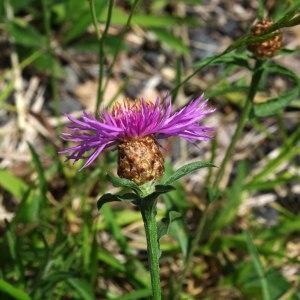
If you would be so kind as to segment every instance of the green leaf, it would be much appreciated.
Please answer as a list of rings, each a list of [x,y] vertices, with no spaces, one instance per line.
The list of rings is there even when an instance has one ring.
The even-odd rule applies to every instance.
[[[6,220],[4,220],[5,226],[6,224],[5,232],[6,244],[5,248],[6,254],[10,255],[10,260],[13,267],[14,273],[14,278],[15,282],[21,282],[25,278],[22,255],[22,251],[20,251],[20,249],[19,236],[16,236],[16,231],[10,223]],[[13,289],[9,289],[11,288],[4,283],[6,282],[2,282],[1,288],[5,291],[10,294],[17,293],[17,291]],[[4,257],[8,257],[5,254]],[[3,253],[1,253],[2,257]]]
[[[154,28],[160,27],[164,28],[165,27],[172,27],[177,26],[188,25],[193,26],[191,25],[198,26],[202,24],[199,19],[188,17],[179,17],[168,15],[163,15],[141,14],[133,14],[131,21],[131,25],[137,25],[147,27],[156,27]],[[112,24],[125,25],[128,18],[128,14],[116,7],[114,7],[112,17]],[[105,9],[100,16],[100,22],[106,22],[107,15],[107,11]]]
[[[100,263],[104,263],[109,266],[109,269],[113,270],[117,270],[117,271],[122,273],[126,273],[126,266],[122,263],[115,257],[109,252],[104,249],[105,248],[100,247],[98,251],[98,261],[99,259]]]
[[[244,234],[248,249],[255,267],[257,274],[260,279],[263,297],[264,300],[269,300],[274,299],[271,297],[269,284],[265,274],[265,272],[262,265],[260,261],[258,252],[255,246],[252,241],[250,234],[246,231],[245,230]]]
[[[256,181],[255,182],[251,182],[245,185],[245,189],[251,191],[259,190],[262,191],[266,191],[274,189],[275,187],[287,185],[291,182],[300,182],[300,176],[295,176],[290,173],[290,172],[287,171],[283,173],[278,175],[273,179]]]
[[[278,54],[283,56],[292,55],[298,54],[300,51],[300,49],[298,48],[295,49],[281,48],[278,53]]]
[[[174,210],[178,211],[183,212],[191,205],[186,201],[185,200],[185,196],[186,196],[184,188],[181,182],[180,181],[176,181],[172,183],[172,185],[175,189],[175,190],[169,193],[164,195],[164,201],[166,205],[167,210]],[[168,160],[165,163],[165,172],[164,176],[161,181],[164,182],[174,173],[173,167],[172,163]]]
[[[107,193],[100,197],[100,198],[97,202],[97,206],[99,210],[103,205],[103,204],[111,202],[118,202],[127,201],[131,201],[135,200],[138,196],[136,194],[132,193],[127,193],[123,195],[116,195],[108,193]]]
[[[161,42],[166,44],[169,48],[174,50],[180,54],[185,54],[189,53],[189,49],[187,45],[184,44],[182,39],[173,35],[172,33],[164,29],[159,28],[155,29],[151,29],[151,30]]]
[[[169,233],[170,227],[173,221],[178,220],[180,217],[181,219],[181,214],[178,212],[174,211],[170,211],[168,214],[168,216],[157,223],[158,239],[159,240],[165,235],[166,235]]]
[[[156,199],[157,198],[162,194],[167,193],[176,189],[173,186],[169,185],[156,185],[155,187],[155,191],[152,193],[140,199],[140,201],[147,201],[149,202]]]
[[[95,299],[93,289],[89,283],[85,280],[78,278],[68,278],[67,281],[74,290],[77,291],[77,292],[80,297],[80,299],[87,300],[91,300]]]
[[[66,77],[66,72],[62,67],[57,59],[48,53],[42,53],[32,63],[34,67],[43,72],[50,74],[54,75],[57,79],[61,79]]]
[[[184,215],[187,208],[187,202],[185,199],[185,194],[182,186],[180,182],[176,182],[176,191],[163,195],[163,198],[167,211],[175,210],[179,210],[182,215]],[[185,258],[188,252],[190,242],[189,241],[189,233],[184,221],[182,217],[181,219],[173,222],[169,232],[169,234],[175,238],[180,246],[182,252]]]
[[[15,79],[11,80],[7,83],[8,84],[4,86],[3,89],[0,94],[0,106],[2,106],[5,100],[7,100],[10,94],[13,92],[15,84],[15,80],[13,80]]]
[[[79,0],[66,0],[62,2],[60,2],[64,4],[66,12],[67,12],[65,16],[65,23],[68,24],[69,24],[69,22],[73,21],[73,22],[77,20],[87,12],[89,11],[89,6],[88,2]],[[95,4],[98,2],[102,2],[102,0],[100,0],[95,3]]]
[[[69,43],[70,42],[74,39],[78,37],[84,33],[89,25],[92,23],[90,14],[89,12],[85,12],[85,14],[80,17],[77,21],[78,22],[74,22],[67,32],[61,38],[65,44]]]
[[[180,218],[181,218],[181,214],[175,211],[170,211],[168,214],[168,216],[157,223],[157,239],[159,253],[158,254],[159,258],[161,255],[160,243],[159,242],[160,240],[163,236],[168,234],[172,224],[172,222]]]
[[[300,148],[297,144],[300,138],[300,127],[299,125],[293,133],[285,140],[284,144],[280,149],[280,150],[279,154],[275,157],[266,161],[266,165],[264,167],[261,171],[261,172],[255,175],[251,178],[249,180],[249,185],[252,185],[263,180],[266,180],[270,174],[274,175],[277,171],[276,171],[283,162],[289,162],[300,152]]]
[[[30,300],[31,298],[27,293],[20,289],[12,285],[4,280],[0,278],[0,290],[4,292],[5,294],[10,296],[17,300]]]
[[[132,193],[126,193],[122,195],[116,195],[109,193],[107,193],[100,197],[100,198],[97,202],[97,207],[99,211],[105,203],[114,202],[120,202],[124,201],[131,202],[138,200],[139,197],[136,194]]]
[[[176,189],[172,186],[170,185],[166,185],[160,184],[162,185],[156,185],[155,188],[155,192],[163,194],[161,193],[167,193],[167,192],[175,190]]]
[[[88,1],[76,0],[68,0],[66,4],[66,10],[67,12],[65,22],[63,22],[62,27],[61,34],[60,38],[65,45],[81,37],[86,32],[89,25],[92,24],[92,20],[91,13],[89,8]],[[101,14],[107,5],[107,1],[103,0],[94,1],[94,5],[95,9],[97,15]],[[94,36],[94,40],[97,40],[96,36]]]
[[[230,185],[226,192],[226,196],[223,195],[224,200],[222,203],[221,209],[216,211],[209,222],[208,227],[213,228],[215,231],[221,228],[225,228],[228,225],[235,220],[239,207],[243,199],[243,194],[244,184],[249,173],[248,170],[248,166],[245,161],[241,161],[238,165],[237,169],[237,173],[231,187]]]
[[[230,65],[234,64],[235,65],[244,67],[248,69],[250,69],[249,62],[249,55],[244,51],[243,53],[233,52],[227,53],[223,55],[218,55],[210,57],[206,58],[207,59],[202,59],[194,64],[195,67],[201,67],[207,63],[207,60],[211,60],[212,57],[216,58],[209,64],[210,66],[215,65],[219,65],[223,63],[226,64]]]
[[[16,44],[19,44],[30,48],[35,47],[39,48],[47,46],[46,45],[46,40],[44,36],[39,33],[36,29],[22,19],[17,19],[16,17],[16,19],[8,21],[6,21],[6,26],[9,33],[14,39]]]
[[[292,284],[288,281],[287,280],[280,271],[281,270],[276,270],[272,268],[270,269],[269,269],[266,275],[269,283],[271,296],[271,299],[283,299],[283,294],[285,294],[290,288]]]
[[[296,5],[296,6],[290,9],[290,11],[284,13],[282,18],[272,26],[269,30],[273,31],[279,28],[288,27],[298,25],[300,21],[299,10],[299,5]]]
[[[75,49],[80,51],[89,52],[95,52],[99,51],[99,43],[95,37],[93,36],[85,36],[81,38],[77,42],[76,40],[76,44],[72,45],[72,49]],[[105,52],[109,54],[113,54],[116,50],[118,46],[120,50],[125,50],[128,48],[124,41],[120,41],[120,37],[118,36],[114,37],[110,36],[106,36],[105,40],[104,41],[104,46]]]
[[[22,199],[26,191],[30,188],[24,181],[10,173],[8,170],[0,169],[0,185],[14,196],[19,199]]]
[[[268,116],[273,115],[285,107],[294,99],[299,96],[300,90],[300,80],[296,74],[290,70],[282,66],[277,65],[273,65],[266,68],[266,72],[274,73],[278,75],[282,75],[282,76],[291,78],[296,84],[295,88],[290,88],[283,94],[275,98],[270,99],[263,103],[255,104],[254,107],[254,112],[256,116]]]
[[[110,234],[116,241],[119,247],[121,252],[125,254],[128,259],[126,263],[118,261],[119,260],[115,258],[113,253],[107,253],[100,249],[101,247],[97,250],[98,256],[98,260],[103,261],[108,264],[109,264],[109,268],[104,271],[105,272],[103,276],[105,276],[107,271],[110,277],[112,272],[116,271],[128,274],[133,282],[137,283],[140,286],[148,286],[148,273],[145,268],[144,265],[134,258],[132,251],[132,247],[128,246],[128,241],[122,229],[122,227],[133,223],[141,220],[141,216],[139,211],[127,210],[119,209],[114,210],[112,206],[106,205],[102,207],[101,215],[102,214],[104,218],[105,227],[99,226],[97,232],[102,229],[109,230]]]
[[[33,0],[23,0],[21,1],[11,1],[10,4],[13,8],[15,14],[22,9],[24,9],[30,6],[31,2],[35,1]]]
[[[38,221],[41,211],[42,207],[41,206],[41,199],[40,195],[37,190],[30,189],[24,193],[23,197],[19,205],[18,205],[14,220],[15,225],[19,222],[30,223]]]
[[[169,184],[190,173],[198,169],[206,167],[215,167],[212,163],[201,161],[197,162],[194,162],[186,165],[182,167],[175,171],[175,173],[168,178],[165,182],[165,184]]]
[[[130,188],[136,191],[140,191],[140,189],[138,185],[134,182],[130,180],[123,178],[116,177],[112,174],[111,173],[107,174],[107,179],[116,187]]]
[[[117,298],[114,298],[114,300],[129,300],[146,299],[150,299],[152,294],[152,291],[149,289],[138,289],[140,290],[130,292],[125,295],[123,295]]]
[[[28,145],[32,156],[32,160],[35,166],[38,176],[38,183],[40,194],[40,198],[41,204],[44,208],[47,204],[47,181],[45,175],[45,171],[42,165],[41,166],[41,162],[37,153],[33,147],[29,142]]]

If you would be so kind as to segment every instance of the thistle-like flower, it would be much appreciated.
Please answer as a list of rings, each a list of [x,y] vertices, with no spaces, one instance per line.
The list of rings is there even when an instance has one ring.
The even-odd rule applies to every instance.
[[[202,100],[202,95],[181,109],[172,114],[172,103],[169,97],[160,102],[158,97],[154,103],[143,99],[132,101],[125,100],[121,103],[115,103],[109,111],[105,109],[96,117],[90,114],[84,112],[80,121],[67,114],[65,115],[73,124],[68,127],[70,132],[62,133],[63,140],[78,143],[78,145],[60,151],[61,154],[68,153],[67,160],[74,160],[74,163],[82,159],[87,159],[82,169],[88,166],[106,149],[116,147],[118,150],[118,175],[122,178],[126,178],[131,180],[140,185],[153,180],[157,180],[162,177],[164,170],[164,159],[157,141],[173,136],[181,137],[192,143],[202,140],[210,140],[215,129],[211,127],[207,127],[200,124],[204,117],[215,110],[208,107],[207,100]]]

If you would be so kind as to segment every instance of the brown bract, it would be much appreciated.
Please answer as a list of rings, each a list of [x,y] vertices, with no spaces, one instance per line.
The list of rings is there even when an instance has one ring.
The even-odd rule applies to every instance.
[[[164,170],[164,159],[159,147],[152,136],[142,137],[128,140],[118,145],[118,172],[119,177],[128,179],[134,181],[136,184],[141,185],[150,181],[159,179],[162,177]]]
[[[276,53],[282,46],[282,35],[280,30],[279,29],[273,32],[278,34],[272,38],[259,42],[252,44],[249,45],[248,48],[255,56],[261,59],[264,59],[273,57]],[[250,34],[250,36],[257,36],[261,35],[270,27],[274,24],[274,22],[270,20],[266,20],[258,21],[252,28]]]

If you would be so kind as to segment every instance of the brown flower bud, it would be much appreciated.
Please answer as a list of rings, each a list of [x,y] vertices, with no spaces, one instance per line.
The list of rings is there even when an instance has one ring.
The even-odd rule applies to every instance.
[[[141,185],[150,181],[159,179],[162,177],[164,170],[164,159],[158,145],[156,144],[155,139],[151,136],[146,136],[146,137],[130,139],[118,145],[118,168],[117,172],[120,178],[126,178],[135,182],[136,184]]]
[[[272,57],[276,54],[277,50],[281,48],[282,46],[282,36],[281,31],[278,29],[273,32],[274,33],[278,34],[272,38],[259,42],[251,44],[248,47],[249,51],[250,51],[257,57],[261,59],[271,58]],[[257,36],[261,35],[270,27],[274,24],[274,22],[270,20],[261,20],[263,21],[258,21],[252,28],[250,34],[250,36]]]

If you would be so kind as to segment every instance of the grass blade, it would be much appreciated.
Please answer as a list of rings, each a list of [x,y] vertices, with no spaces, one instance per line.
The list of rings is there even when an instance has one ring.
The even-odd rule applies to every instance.
[[[253,261],[255,269],[258,275],[261,282],[261,286],[264,300],[271,300],[271,296],[269,287],[267,279],[265,275],[265,272],[262,265],[260,261],[258,252],[255,246],[252,241],[250,234],[246,231],[245,230],[244,234],[248,249]]]
[[[0,290],[4,292],[12,297],[17,300],[30,300],[32,299],[27,293],[22,290],[15,287],[9,283],[0,278]]]

